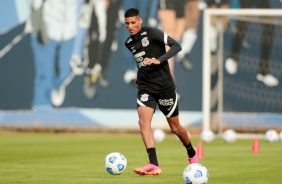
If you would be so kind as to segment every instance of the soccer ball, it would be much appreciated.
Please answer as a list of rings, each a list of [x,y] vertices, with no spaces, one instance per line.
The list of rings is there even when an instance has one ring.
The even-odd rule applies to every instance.
[[[226,130],[223,134],[223,138],[225,142],[226,141],[228,143],[232,143],[236,141],[237,135],[236,137],[236,132],[234,130],[230,129]]]
[[[213,131],[209,130],[203,130],[200,134],[200,139],[206,142],[210,142],[213,141],[214,137],[214,135]]]
[[[194,163],[189,165],[184,169],[183,173],[183,177],[185,184],[207,184],[209,176],[207,168],[203,165],[198,163]]]
[[[162,142],[165,138],[165,132],[163,130],[159,129],[155,129],[153,132],[154,137],[156,142]]]
[[[105,157],[104,161],[104,165],[107,172],[113,175],[118,175],[122,173],[126,168],[127,164],[127,160],[124,155],[118,152],[112,152]]]
[[[268,130],[265,134],[265,139],[269,142],[277,142],[279,140],[279,136],[277,132],[278,131],[272,130]]]

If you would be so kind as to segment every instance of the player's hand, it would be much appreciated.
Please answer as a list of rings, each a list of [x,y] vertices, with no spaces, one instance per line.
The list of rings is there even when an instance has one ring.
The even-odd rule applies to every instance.
[[[143,62],[145,66],[148,65],[156,65],[160,64],[160,61],[155,59],[156,58],[145,58],[143,61]]]

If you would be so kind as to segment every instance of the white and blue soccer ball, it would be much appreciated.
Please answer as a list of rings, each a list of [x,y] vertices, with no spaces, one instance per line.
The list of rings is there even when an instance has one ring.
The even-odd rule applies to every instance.
[[[267,132],[266,130],[265,137],[265,138],[267,141],[272,143],[273,142],[277,142],[279,139],[279,135],[276,130],[268,130]]]
[[[165,133],[162,129],[154,129],[153,132],[154,137],[156,142],[162,142],[165,138],[166,134]]]
[[[104,161],[104,165],[107,172],[113,175],[119,175],[125,170],[127,165],[127,161],[126,157],[122,154],[118,152],[112,152],[105,157]]]
[[[185,184],[207,184],[209,176],[209,174],[207,168],[203,165],[199,163],[194,163],[189,165],[184,169],[183,173],[183,177]]]
[[[224,141],[228,143],[232,143],[236,141],[237,137],[237,135],[235,131],[231,129],[226,130],[223,134],[223,137]]]
[[[201,131],[200,135],[200,139],[204,141],[205,142],[210,142],[214,140],[214,134],[212,130],[205,130]]]

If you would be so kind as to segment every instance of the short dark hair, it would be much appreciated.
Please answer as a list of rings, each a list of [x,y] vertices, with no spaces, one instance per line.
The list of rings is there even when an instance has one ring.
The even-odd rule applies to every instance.
[[[139,10],[135,8],[131,8],[129,9],[124,13],[124,17],[127,18],[128,17],[132,17],[140,15]]]

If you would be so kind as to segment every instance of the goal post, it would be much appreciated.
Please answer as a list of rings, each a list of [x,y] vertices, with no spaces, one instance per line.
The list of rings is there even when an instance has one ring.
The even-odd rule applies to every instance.
[[[247,17],[282,17],[282,13],[281,9],[206,9],[203,13],[203,63],[202,74],[203,78],[202,85],[202,104],[203,122],[202,126],[203,130],[211,130],[211,61],[212,63],[211,54],[211,42],[210,35],[212,30],[211,25],[211,20],[213,16],[221,17],[226,16],[230,18]],[[224,101],[223,97],[224,87],[224,70],[223,66],[224,62],[224,31],[222,27],[224,27],[220,24],[220,20],[217,25],[218,34],[217,65],[218,66],[217,71],[217,99],[217,129],[218,133],[222,133],[223,127],[222,117],[224,109]]]

